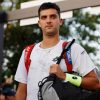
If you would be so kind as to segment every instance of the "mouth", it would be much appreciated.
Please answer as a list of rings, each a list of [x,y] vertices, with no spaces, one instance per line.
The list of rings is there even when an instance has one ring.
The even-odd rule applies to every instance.
[[[46,28],[52,28],[54,26],[46,26]]]

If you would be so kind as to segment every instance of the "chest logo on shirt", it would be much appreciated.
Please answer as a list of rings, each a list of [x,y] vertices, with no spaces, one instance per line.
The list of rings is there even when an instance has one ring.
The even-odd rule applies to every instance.
[[[55,59],[54,57],[52,61],[56,62],[59,58],[60,57],[55,57]]]

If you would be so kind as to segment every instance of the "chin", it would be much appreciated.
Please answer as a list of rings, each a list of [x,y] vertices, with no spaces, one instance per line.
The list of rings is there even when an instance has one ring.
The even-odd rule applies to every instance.
[[[51,36],[55,36],[55,33],[53,32],[48,32],[47,35],[48,36],[53,37]]]

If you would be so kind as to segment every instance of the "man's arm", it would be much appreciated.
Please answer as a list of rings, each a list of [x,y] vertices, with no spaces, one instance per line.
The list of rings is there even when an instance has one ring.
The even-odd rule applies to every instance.
[[[82,78],[81,87],[85,89],[92,90],[98,90],[99,89],[100,91],[100,83],[93,69],[92,71],[88,73],[88,74],[83,77]],[[63,80],[65,80],[66,76],[67,77],[65,73],[61,70],[58,64],[53,64],[50,68],[50,73],[52,73],[57,74],[55,75]]]
[[[93,69],[91,72],[90,72],[82,78],[81,88],[82,87],[86,89],[93,90],[98,90],[99,89],[100,91],[100,83]]]
[[[16,94],[16,100],[26,100],[27,92],[27,85],[22,83],[19,83],[18,88]]]

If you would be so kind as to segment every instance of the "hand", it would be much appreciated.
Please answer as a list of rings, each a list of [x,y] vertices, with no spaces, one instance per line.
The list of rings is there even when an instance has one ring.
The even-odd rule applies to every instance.
[[[52,74],[52,73],[56,75],[58,77],[63,80],[65,80],[66,76],[67,75],[63,72],[58,64],[54,64],[50,66],[50,70],[49,73]]]
[[[5,83],[8,84],[12,84],[13,82],[13,75],[11,75],[8,79],[7,77]]]

